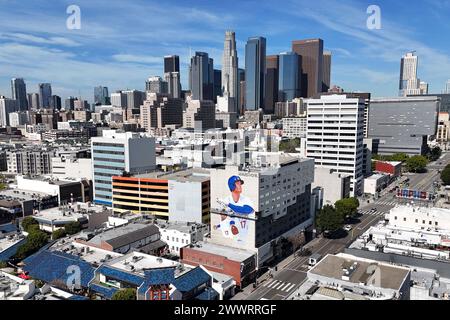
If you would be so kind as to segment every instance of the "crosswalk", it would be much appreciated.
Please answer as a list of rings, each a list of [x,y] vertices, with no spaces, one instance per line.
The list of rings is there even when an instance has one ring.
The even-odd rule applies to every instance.
[[[380,211],[376,211],[374,212],[368,209],[369,210],[362,210],[359,212],[363,215],[378,216],[383,216],[387,213],[386,212]]]
[[[377,206],[378,205],[390,206],[394,206],[399,203],[398,202],[397,200],[386,200],[382,201],[376,201]]]
[[[277,290],[279,291],[288,293],[293,290],[296,285],[296,284],[285,282],[278,280],[270,280],[270,281],[264,284],[263,286],[268,288]]]

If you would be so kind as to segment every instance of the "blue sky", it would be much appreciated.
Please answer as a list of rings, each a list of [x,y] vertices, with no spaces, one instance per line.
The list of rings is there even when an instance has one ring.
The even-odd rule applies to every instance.
[[[419,79],[429,82],[431,93],[440,93],[450,75],[450,0],[379,0],[365,1],[289,0],[275,1],[253,0],[129,0],[125,1],[103,0],[0,0],[0,95],[11,96],[10,80],[13,76],[26,78],[28,92],[36,92],[38,82],[51,82],[55,93],[64,97],[80,94],[91,102],[93,98],[93,87],[97,85],[109,86],[110,92],[120,89],[144,89],[145,79],[153,75],[162,75],[164,54],[178,54],[181,60],[183,88],[187,88],[189,51],[207,51],[214,59],[215,68],[220,68],[225,29],[236,31],[240,67],[244,67],[244,49],[247,38],[251,36],[263,36],[267,38],[267,55],[290,50],[292,40],[319,37],[324,40],[325,48],[333,52],[332,83],[353,91],[370,91],[376,96],[397,96],[400,58],[406,51],[416,50],[419,57]],[[382,30],[370,30],[366,28],[367,8],[371,3],[381,7]],[[81,30],[66,29],[67,8],[72,3],[81,8]]]

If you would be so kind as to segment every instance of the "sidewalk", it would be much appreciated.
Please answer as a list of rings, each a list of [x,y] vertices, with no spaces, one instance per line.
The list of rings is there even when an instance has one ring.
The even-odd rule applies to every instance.
[[[244,288],[242,292],[237,293],[232,299],[233,300],[243,300],[247,299],[249,295],[250,295],[256,291],[261,287],[259,285],[257,289],[253,288],[253,284],[251,284]],[[296,257],[294,253],[279,263],[277,264],[278,270],[278,271],[273,273],[274,278],[278,274],[288,265],[292,262],[298,258]],[[321,238],[315,238],[304,246],[305,249],[310,248],[320,241]],[[258,279],[258,283],[261,284],[271,278],[268,277],[268,273],[265,273],[264,275],[259,278]]]

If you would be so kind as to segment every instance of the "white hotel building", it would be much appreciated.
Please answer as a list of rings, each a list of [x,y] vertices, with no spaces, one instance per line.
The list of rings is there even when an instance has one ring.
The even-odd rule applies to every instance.
[[[363,194],[363,176],[364,122],[365,100],[356,98],[349,98],[345,95],[324,95],[317,99],[310,99],[306,100],[308,117],[307,124],[307,139],[306,154],[308,158],[315,159],[315,163],[316,167],[332,169],[339,173],[351,175],[350,196],[357,196]]]

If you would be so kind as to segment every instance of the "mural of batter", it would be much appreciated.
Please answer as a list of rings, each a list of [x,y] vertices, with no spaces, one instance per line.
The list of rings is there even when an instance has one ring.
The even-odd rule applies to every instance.
[[[226,238],[231,238],[238,242],[246,242],[248,234],[249,224],[252,220],[246,218],[255,219],[255,212],[253,203],[249,198],[242,195],[244,181],[238,176],[231,176],[228,181],[228,187],[231,193],[228,197],[221,201],[217,200],[224,208],[226,214],[221,215],[221,221],[219,225],[214,226],[215,230],[220,229]],[[228,215],[238,216],[237,217],[232,217]],[[244,218],[239,218],[240,215]]]

